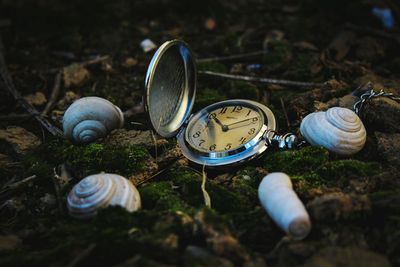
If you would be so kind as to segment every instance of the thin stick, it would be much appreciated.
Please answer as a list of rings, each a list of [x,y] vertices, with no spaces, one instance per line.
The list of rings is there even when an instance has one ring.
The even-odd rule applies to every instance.
[[[239,59],[256,56],[265,54],[268,52],[265,50],[261,50],[259,51],[258,51],[246,53],[234,55],[220,57],[216,57],[206,58],[196,60],[197,63],[212,62],[217,62],[233,60]]]
[[[199,71],[200,74],[217,77],[230,79],[235,80],[240,80],[253,82],[257,82],[270,84],[274,84],[288,86],[302,87],[311,88],[316,87],[320,87],[324,85],[324,83],[320,83],[304,82],[287,80],[283,80],[267,78],[246,76],[240,75],[236,75],[221,73],[209,71]]]
[[[46,105],[46,106],[42,112],[42,115],[45,116],[50,112],[54,105],[57,100],[60,90],[61,81],[62,71],[59,71],[56,76],[55,79],[53,88],[48,102]]]
[[[105,56],[100,56],[90,60],[76,63],[74,63],[80,65],[84,67],[92,65],[98,64],[109,59],[111,57],[107,55]],[[63,70],[65,68],[63,67],[59,67],[57,68],[52,68],[45,72],[48,73],[58,73],[58,72]]]
[[[60,192],[60,186],[58,180],[61,179],[57,173],[56,170],[56,168],[53,169],[54,175],[52,178],[53,183],[55,190],[57,203],[58,205],[58,209],[61,216],[63,213],[63,209],[62,200]]]
[[[106,56],[103,56],[97,57],[93,59],[79,63],[77,63],[85,67],[90,65],[94,65],[100,63],[109,59],[110,58],[107,54]]]
[[[35,115],[31,114],[11,114],[13,113],[6,115],[0,115],[0,121],[5,121],[18,120],[29,119],[33,117]]]
[[[85,249],[76,257],[66,266],[69,267],[74,267],[79,265],[85,258],[89,256],[94,249],[95,249],[96,245],[95,243],[92,243]]]
[[[38,111],[23,98],[22,98],[20,94],[16,89],[14,85],[11,77],[7,69],[4,56],[4,48],[2,40],[0,35],[0,85],[12,95],[16,101],[20,103],[28,112],[34,116],[36,120],[44,126],[48,131],[54,135],[62,136],[62,131],[54,126],[47,120],[41,116],[40,116]]]
[[[27,183],[32,181],[33,180],[37,178],[36,174],[28,177],[9,185],[6,185],[2,190],[2,192],[10,190],[20,189],[19,188]]]

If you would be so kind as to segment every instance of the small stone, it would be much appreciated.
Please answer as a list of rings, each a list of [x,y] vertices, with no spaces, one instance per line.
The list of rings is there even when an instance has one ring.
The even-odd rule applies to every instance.
[[[137,65],[138,64],[138,60],[134,58],[130,57],[129,57],[127,58],[126,58],[124,62],[122,64],[123,67],[130,68]]]
[[[390,267],[391,265],[389,261],[386,256],[367,250],[356,247],[346,247],[342,248],[336,247],[330,246],[332,247],[326,247],[322,249],[313,256],[303,265],[300,267],[331,267],[335,266],[348,267],[377,267],[375,266],[384,267]]]
[[[370,200],[367,196],[363,195],[350,195],[339,192],[334,193],[329,193],[316,198],[307,204],[307,209],[314,220],[321,221],[336,221],[342,218],[347,216],[352,213],[359,212],[365,212],[370,210],[371,206]]]
[[[79,87],[86,83],[89,79],[90,77],[90,73],[83,65],[74,63],[64,68],[63,71],[64,84],[66,88],[75,87]]]
[[[204,248],[196,246],[189,245],[186,249],[184,255],[184,265],[186,266],[209,267],[213,266],[228,267],[233,267],[234,265],[232,262],[225,258],[219,257],[211,253],[211,252]]]
[[[23,242],[15,235],[1,235],[0,238],[0,252],[10,251],[15,249]]]
[[[211,18],[207,18],[204,23],[205,30],[206,28],[208,31],[212,31],[216,28],[217,24],[215,20],[216,19]]]
[[[152,40],[148,39],[144,39],[140,44],[141,47],[145,53],[149,52],[157,48],[157,46]]]
[[[5,129],[0,129],[0,139],[10,144],[16,154],[21,156],[26,154],[39,146],[41,142],[37,136],[21,127],[11,126]]]
[[[376,130],[380,132],[384,132],[389,133],[395,132],[400,133],[400,123],[399,125],[400,117],[400,103],[387,97],[380,97],[372,100],[365,104],[361,112],[361,116],[363,120],[365,127],[370,131]]]
[[[385,55],[385,49],[384,42],[375,38],[369,37],[370,36],[365,36],[357,41],[355,52],[356,57],[361,60],[363,61],[372,62],[382,59]]]
[[[400,133],[386,134],[388,133],[375,132],[375,135],[377,139],[378,145],[378,151],[388,163],[395,167],[400,167]]]
[[[152,136],[151,131],[129,130],[123,129],[117,129],[112,131],[109,136],[105,139],[105,143],[113,145],[120,145],[124,146],[137,145],[144,146],[150,149],[155,147],[155,145],[160,146],[168,143],[167,139],[161,138],[155,141]]]
[[[56,199],[54,195],[47,193],[42,197],[41,196],[40,200],[43,204],[45,207],[49,208],[53,208],[55,207],[57,202],[56,203]]]
[[[47,101],[46,96],[41,92],[37,92],[34,94],[32,94],[24,96],[24,99],[29,103],[32,105],[36,106],[40,106],[44,105]]]

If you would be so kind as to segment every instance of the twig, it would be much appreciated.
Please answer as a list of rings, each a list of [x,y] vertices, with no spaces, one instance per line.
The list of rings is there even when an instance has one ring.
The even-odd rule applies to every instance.
[[[69,267],[74,267],[79,265],[85,258],[89,256],[94,249],[95,249],[96,245],[95,243],[92,243],[85,249],[76,257],[66,266]]]
[[[77,63],[85,67],[90,65],[94,65],[100,63],[109,59],[110,58],[107,54],[106,56],[103,56],[97,57],[93,59],[79,63]]]
[[[102,56],[96,57],[96,58],[81,62],[75,63],[73,64],[77,64],[82,66],[85,67],[92,65],[98,64],[104,61],[109,59],[111,57],[107,55],[106,56]],[[62,67],[52,68],[45,72],[48,73],[57,73],[63,70],[63,69],[68,66],[66,66]]]
[[[2,192],[6,191],[7,190],[14,190],[19,188],[29,182],[37,178],[37,176],[35,175],[31,175],[33,176],[30,176],[14,183],[4,186],[4,189],[3,187]]]
[[[291,126],[288,115],[283,98],[280,98],[280,102],[281,102],[282,109],[284,113],[288,128],[289,130],[291,127]]]
[[[61,81],[62,71],[59,71],[56,76],[55,79],[53,88],[48,102],[46,105],[46,106],[42,112],[42,115],[45,116],[50,112],[54,105],[57,100],[60,90]]]
[[[0,85],[12,95],[16,101],[20,103],[28,112],[34,116],[36,120],[44,126],[48,131],[54,135],[62,136],[62,131],[54,126],[47,120],[44,117],[40,116],[38,111],[23,98],[22,98],[20,94],[16,89],[14,85],[11,77],[7,69],[4,56],[4,48],[2,40],[0,35]]]
[[[200,74],[230,79],[235,80],[240,80],[253,82],[257,82],[270,84],[274,84],[288,86],[305,87],[309,88],[316,87],[320,87],[324,85],[324,83],[301,82],[299,81],[283,80],[275,79],[259,77],[255,77],[239,75],[236,75],[221,73],[209,71],[199,71]]]
[[[362,27],[350,24],[346,24],[345,28],[350,30],[359,32],[370,35],[374,36],[391,40],[396,42],[400,44],[400,35],[398,34],[394,34],[379,30],[367,27]]]
[[[11,114],[13,113],[5,115],[0,115],[0,121],[5,121],[18,120],[29,119],[33,117],[35,115],[31,114]]]
[[[63,208],[61,196],[60,191],[60,186],[58,180],[61,179],[57,173],[56,170],[56,168],[53,169],[54,175],[52,178],[53,184],[55,189],[57,204],[58,204],[58,208],[60,215],[63,214]]]
[[[256,56],[265,54],[268,52],[265,50],[261,50],[259,51],[258,51],[246,53],[234,55],[220,57],[216,57],[206,58],[196,60],[197,63],[212,62],[217,62],[233,60],[239,59]]]

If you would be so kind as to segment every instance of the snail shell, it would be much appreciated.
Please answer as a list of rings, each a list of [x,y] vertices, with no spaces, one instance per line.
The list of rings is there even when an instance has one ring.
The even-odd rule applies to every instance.
[[[65,137],[70,140],[76,143],[88,143],[105,136],[114,129],[122,127],[124,122],[123,114],[120,109],[109,101],[105,99],[97,97],[84,97],[74,102],[66,111],[63,118],[63,128]]]
[[[114,174],[101,173],[101,174],[92,175],[85,178],[75,185],[69,194],[67,200],[68,209],[71,216],[77,218],[89,218],[95,216],[98,210],[105,207],[118,205],[121,206],[130,212],[140,209],[141,202],[139,193],[135,186],[128,180],[121,176]]]
[[[333,107],[324,112],[317,112],[309,114],[302,120],[300,128],[301,133],[303,136],[310,144],[322,146],[331,151],[341,155],[351,155],[360,151],[363,147],[366,141],[366,130],[360,118],[351,109],[337,107]]]
[[[296,194],[293,190],[291,181],[288,175],[284,173],[277,172],[275,173],[271,173],[264,177],[258,188],[258,195],[262,206],[279,227],[295,239],[299,240],[305,238],[309,233],[311,229],[311,224],[309,216],[304,206]]]

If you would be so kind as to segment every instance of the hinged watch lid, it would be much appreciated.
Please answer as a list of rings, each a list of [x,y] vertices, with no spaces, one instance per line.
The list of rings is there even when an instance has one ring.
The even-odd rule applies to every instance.
[[[145,99],[145,107],[154,130],[160,135],[164,137],[170,137],[175,136],[189,115],[193,106],[196,88],[196,66],[191,52],[187,44],[180,40],[172,40],[166,42],[157,50],[150,63],[146,74],[145,87],[146,92]]]

